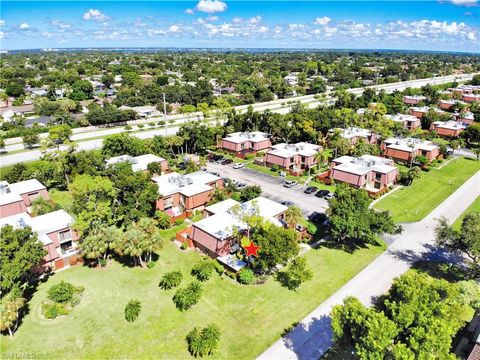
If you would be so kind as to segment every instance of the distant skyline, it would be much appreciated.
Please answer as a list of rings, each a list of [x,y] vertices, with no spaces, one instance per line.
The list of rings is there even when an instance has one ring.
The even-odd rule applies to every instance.
[[[125,47],[254,48],[330,48],[419,50],[480,52],[480,5],[477,0],[405,1],[311,1],[305,2],[283,1],[235,1],[201,0],[197,2],[185,1],[95,1],[91,2],[73,1],[58,2],[48,1],[2,1],[0,15],[0,41],[2,50],[31,49],[40,48]]]

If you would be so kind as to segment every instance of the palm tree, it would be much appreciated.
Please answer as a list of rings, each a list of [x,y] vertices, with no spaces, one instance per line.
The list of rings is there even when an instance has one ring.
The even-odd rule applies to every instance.
[[[473,149],[472,151],[476,156],[476,158],[477,162],[480,158],[480,148],[476,147],[478,148]]]
[[[326,162],[327,162],[331,154],[331,151],[322,147],[322,148],[315,156],[315,160],[317,163],[317,169],[320,169],[321,165],[322,165]]]
[[[286,210],[285,215],[285,221],[287,225],[288,228],[292,228],[296,226],[301,219],[302,217],[301,209],[295,206],[291,206]]]

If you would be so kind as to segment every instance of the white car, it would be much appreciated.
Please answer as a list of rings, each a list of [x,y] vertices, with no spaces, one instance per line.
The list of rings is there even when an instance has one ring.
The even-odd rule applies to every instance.
[[[245,165],[245,163],[235,163],[233,167],[233,169],[239,169],[244,167]]]

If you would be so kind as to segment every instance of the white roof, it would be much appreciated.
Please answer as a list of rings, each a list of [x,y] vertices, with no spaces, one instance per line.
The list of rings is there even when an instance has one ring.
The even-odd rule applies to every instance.
[[[35,217],[31,217],[28,213],[21,213],[0,219],[0,227],[7,225],[11,225],[15,228],[21,228],[26,226],[30,226],[33,232],[36,232],[40,241],[45,245],[52,243],[51,239],[47,235],[50,233],[70,227],[73,223],[73,218],[68,213],[63,210],[60,210]]]
[[[226,265],[230,268],[238,272],[239,271],[248,264],[245,263],[245,262],[239,259],[236,256],[229,254],[228,255],[222,256],[217,257],[216,260]]]
[[[282,143],[271,146],[273,148],[267,152],[270,154],[275,155],[280,157],[287,158],[297,155],[306,156],[312,156],[316,154],[320,150],[321,146],[308,143],[304,142],[299,142],[301,143],[293,144]]]
[[[182,175],[175,172],[158,176],[152,177],[152,180],[157,183],[160,195],[167,196],[177,193],[181,193],[187,196],[190,196],[204,192],[213,188],[207,185],[209,183],[220,180],[220,178],[212,174],[201,171],[188,174]]]
[[[458,117],[461,119],[474,120],[474,114],[471,112],[466,112],[461,116]]]
[[[230,208],[240,203],[230,198],[229,198],[225,200],[209,206],[205,207],[205,210],[213,214],[215,214],[228,211]]]
[[[371,132],[370,130],[356,127],[351,127],[344,129],[338,128],[340,129],[336,129],[339,133],[340,136],[346,139],[351,139],[356,137],[360,137],[365,138],[371,136]]]
[[[396,114],[394,115],[385,115],[385,117],[395,122],[402,122],[400,123],[409,122],[416,122],[420,120],[416,117],[412,115],[402,114]]]
[[[435,145],[430,141],[414,138],[390,138],[384,141],[388,148],[397,149],[403,151],[407,151],[411,152],[417,149],[429,151],[436,149],[438,145]]]
[[[0,194],[0,205],[5,205],[10,204],[16,202],[23,201],[22,197],[18,194],[9,192],[11,193],[4,193]]]
[[[456,121],[451,120],[443,122],[444,121],[436,121],[432,123],[438,128],[442,128],[452,130],[464,130],[467,126]]]
[[[40,191],[41,190],[46,189],[46,187],[36,179],[29,179],[31,180],[27,180],[11,184],[10,183],[10,187],[11,191],[19,194],[23,194],[36,191]]]
[[[134,157],[127,155],[123,155],[114,157],[106,160],[107,165],[110,165],[122,162],[130,162],[132,165],[132,171],[143,171],[147,170],[148,164],[155,162],[159,163],[160,162],[165,161],[165,159],[160,157],[153,154],[147,154]]]
[[[240,217],[235,214],[236,213],[230,209],[200,220],[192,225],[202,230],[220,240],[224,240],[227,239],[233,235],[235,229],[244,230],[242,229],[247,229],[247,225],[241,221]],[[282,225],[280,221],[274,217],[286,211],[288,208],[285,206],[276,202],[263,197],[259,197],[239,205],[240,206],[239,211],[242,214],[254,214],[256,209],[258,209],[258,214],[269,221],[279,226]]]
[[[402,98],[407,99],[423,100],[428,99],[425,96],[417,95],[406,95]]]
[[[334,167],[333,169],[346,172],[351,173],[358,175],[363,175],[373,171],[380,173],[386,174],[396,170],[396,167],[392,165],[393,161],[389,159],[379,157],[370,155],[364,155],[358,158],[347,156],[343,156],[333,160],[333,161],[341,164]]]
[[[255,131],[251,132],[237,132],[229,134],[223,139],[225,140],[234,143],[242,143],[247,141],[254,142],[258,142],[262,141],[267,140],[269,139],[268,134],[263,132],[258,131]]]

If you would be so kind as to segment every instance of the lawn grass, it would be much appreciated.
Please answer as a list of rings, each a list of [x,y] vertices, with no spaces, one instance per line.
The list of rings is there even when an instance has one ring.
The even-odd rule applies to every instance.
[[[421,220],[475,173],[480,170],[480,162],[472,159],[462,158],[457,158],[452,160],[439,169],[433,169],[429,172],[423,172],[421,178],[415,180],[411,186],[401,188],[385,197],[376,204],[375,208],[383,210],[389,210],[396,222],[413,222]]]
[[[461,225],[463,219],[465,215],[473,211],[480,212],[480,196],[478,196],[474,201],[463,213],[455,222],[453,225],[454,228],[459,229]]]
[[[383,246],[371,247],[348,253],[341,250],[326,248],[311,250],[305,255],[309,266],[314,272],[314,278],[295,292],[283,288],[271,277],[262,285],[240,285],[225,275],[221,277],[215,273],[209,281],[203,284],[203,294],[198,304],[186,312],[177,311],[171,299],[176,289],[165,291],[158,287],[159,280],[164,272],[177,270],[182,272],[184,279],[180,287],[184,286],[192,280],[190,269],[201,257],[197,252],[180,250],[171,242],[167,242],[155,267],[151,269],[131,268],[116,262],[104,269],[95,269],[79,266],[57,273],[45,283],[41,284],[29,303],[29,310],[13,339],[3,336],[1,340],[1,350],[3,354],[23,353],[33,358],[44,359],[73,358],[103,359],[108,358],[143,358],[186,359],[190,358],[185,341],[186,334],[195,326],[203,327],[213,321],[221,328],[221,340],[219,349],[212,359],[253,359],[281,336],[282,331],[305,316],[385,250]],[[51,320],[42,319],[40,308],[49,287],[63,280],[85,288],[84,295],[79,305],[74,308],[70,315]],[[127,324],[123,315],[125,304],[132,299],[139,299],[143,305],[138,321]]]
[[[62,191],[54,189],[53,189],[49,191],[50,198],[51,198],[54,202],[58,204],[64,209],[68,211],[72,206],[73,202],[73,198],[71,193],[68,191]]]

